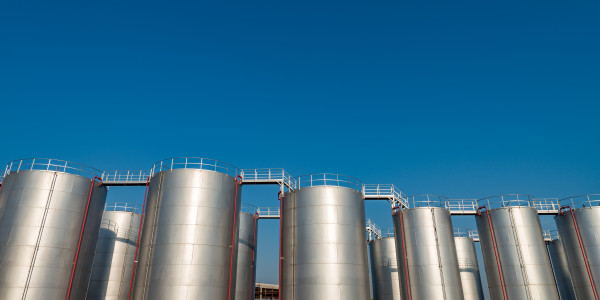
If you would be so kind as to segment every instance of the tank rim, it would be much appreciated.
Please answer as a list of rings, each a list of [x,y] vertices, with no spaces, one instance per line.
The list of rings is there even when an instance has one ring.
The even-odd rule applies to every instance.
[[[4,177],[12,173],[18,173],[22,171],[30,171],[34,170],[43,171],[56,171],[68,174],[76,175],[88,178],[101,177],[102,171],[87,165],[64,160],[49,158],[24,158],[11,161],[5,165]]]
[[[210,158],[196,157],[173,157],[157,161],[152,166],[150,174],[151,177],[161,172],[170,170],[183,169],[193,169],[213,171],[219,172],[236,178],[241,175],[241,170],[233,165],[225,162]]]

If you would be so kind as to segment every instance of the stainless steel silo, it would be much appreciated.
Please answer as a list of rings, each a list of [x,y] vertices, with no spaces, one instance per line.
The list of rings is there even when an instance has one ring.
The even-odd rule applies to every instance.
[[[458,263],[464,297],[465,300],[483,300],[484,298],[483,290],[476,253],[474,242],[470,235],[468,230],[455,228],[454,232],[454,236],[457,254]]]
[[[101,228],[93,264],[92,273],[87,294],[86,300],[128,300],[131,279],[134,264],[136,245],[141,218],[141,209],[137,206],[125,203],[112,203],[106,206],[102,219]]]
[[[560,203],[562,207],[560,214],[555,217],[556,224],[568,263],[574,291],[577,299],[598,299],[600,295],[600,241],[599,237],[600,233],[600,195],[587,195],[583,196],[571,197],[565,199],[561,199]]]
[[[391,236],[383,237],[372,240],[369,242],[371,269],[373,295],[373,299],[378,300],[401,300],[400,286],[397,261],[396,256],[396,248],[394,235]]]
[[[491,299],[559,299],[557,287],[553,276],[552,269],[537,211],[534,207],[533,197],[525,195],[503,195],[478,200],[479,206],[476,220]]]
[[[566,255],[563,247],[562,242],[557,233],[551,234],[551,240],[547,242],[547,245],[550,256],[556,282],[561,300],[574,300],[576,299],[573,288],[572,282]]]
[[[154,165],[150,180],[138,259],[135,271],[133,299],[176,299],[180,300],[203,299],[235,299],[235,289],[241,185],[238,169],[226,163],[204,158],[178,158],[160,161]]]
[[[400,276],[402,299],[463,299],[463,295],[455,244],[453,236],[453,229],[449,210],[445,208],[447,204],[447,198],[440,196],[425,195],[409,197],[409,209],[393,208],[393,216],[397,254],[398,268]]]
[[[25,159],[8,163],[0,192],[0,299],[54,300],[75,299],[84,299],[86,293],[107,190],[96,178],[100,172],[92,168],[69,162],[51,159]]]
[[[253,300],[255,295],[254,291],[256,268],[256,244],[258,220],[258,216],[256,207],[244,204],[240,213],[240,218],[238,248],[238,253],[236,278],[236,300]]]
[[[303,176],[296,179],[296,189],[285,193],[282,202],[283,206],[281,218],[282,226],[282,253],[280,299],[291,300],[320,299],[336,300],[369,299],[370,295],[368,261],[365,228],[365,211],[362,184],[359,180],[341,175],[320,174]]]

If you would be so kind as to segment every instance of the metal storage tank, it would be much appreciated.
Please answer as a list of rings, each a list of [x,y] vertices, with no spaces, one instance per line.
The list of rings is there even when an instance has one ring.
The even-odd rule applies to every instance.
[[[456,247],[458,263],[464,297],[465,300],[483,300],[484,296],[475,247],[474,241],[472,237],[471,231],[465,229],[455,228],[454,231],[454,238]]]
[[[553,275],[549,257],[535,204],[532,197],[527,195],[501,195],[478,200],[479,207],[476,220],[491,299],[559,299],[558,291]]]
[[[577,299],[598,299],[600,296],[600,241],[598,237],[600,233],[600,195],[586,195],[582,196],[571,197],[560,200],[561,210],[560,214],[555,217],[556,224],[563,245],[570,271],[574,291]]]
[[[562,244],[562,240],[559,238],[558,233],[551,232],[550,236],[550,240],[547,245],[550,256],[556,282],[561,300],[576,300],[575,296],[568,264],[565,252]]]
[[[251,205],[243,204],[240,214],[240,218],[238,248],[238,253],[236,278],[236,300],[254,300],[255,292],[256,256],[256,245],[258,218],[257,208]]]
[[[41,159],[37,158],[13,161],[7,165],[0,193],[0,299],[54,300],[75,299],[85,299],[91,267],[107,191],[96,179],[100,172],[84,165],[53,159]]]
[[[142,216],[140,206],[124,203],[112,203],[106,206],[102,220],[101,228],[93,264],[92,273],[86,300],[128,300],[129,292],[134,263],[137,239]]]
[[[373,295],[373,299],[378,300],[401,300],[400,286],[397,261],[396,256],[396,250],[395,239],[392,231],[392,234],[375,239],[369,242]]]
[[[301,176],[295,179],[296,188],[285,193],[282,202],[281,225],[282,223],[281,254],[282,260],[280,274],[280,299],[291,300],[320,299],[336,300],[369,299],[370,295],[368,262],[365,229],[365,212],[361,181],[347,176],[327,174]]]
[[[152,169],[137,265],[135,269],[133,299],[176,299],[180,300],[203,299],[235,299],[235,289],[241,185],[238,169],[231,165],[216,160],[201,158],[174,158],[157,162]]]
[[[441,196],[427,195],[409,196],[409,209],[393,208],[393,217],[396,242],[398,268],[400,275],[402,299],[463,299],[463,292],[461,283],[455,244],[453,236],[453,229],[449,210],[445,208],[447,204],[447,198]]]

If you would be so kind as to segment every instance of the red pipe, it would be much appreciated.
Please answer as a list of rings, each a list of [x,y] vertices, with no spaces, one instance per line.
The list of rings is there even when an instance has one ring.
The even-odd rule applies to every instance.
[[[102,179],[98,177],[94,177],[92,180],[88,199],[85,212],[82,226],[79,239],[76,253],[72,272],[69,285],[67,297],[66,299],[69,300],[70,298],[72,286],[74,278],[79,255],[85,227],[90,204],[94,185],[96,179],[100,179],[100,183],[99,186],[103,185],[102,184]]]
[[[490,236],[491,234],[496,261],[499,273],[500,281],[501,286],[503,295],[503,299],[507,299],[504,283],[502,273],[502,271],[498,254],[497,249],[493,227],[490,216],[489,217],[489,212],[486,206],[482,206],[477,209],[477,211],[478,215],[482,215],[480,211],[482,208],[486,210],[485,211],[489,227],[490,227]]]
[[[588,260],[585,249],[584,249],[579,230],[574,214],[574,212],[570,206],[565,206],[560,209],[560,213],[564,215],[563,208],[568,208],[571,213],[572,218],[579,244],[584,260],[586,268],[593,292],[594,296],[595,299],[598,300],[598,296],[596,290],[595,284],[593,278],[588,262]]]
[[[400,232],[402,249],[403,259],[404,268],[405,272],[405,276],[407,284],[407,297],[409,300],[411,299],[410,292],[410,282],[409,271],[407,265],[406,259],[405,242],[403,227],[403,220],[401,216],[400,208],[395,206],[392,210],[392,215],[397,214],[398,216],[399,221],[400,225]]]
[[[134,258],[132,274],[130,284],[128,295],[128,299],[131,299],[135,270],[136,264],[138,257],[138,252],[140,239],[142,228],[142,224],[144,217],[146,201],[147,201],[147,194],[150,180],[150,176],[148,176],[146,185],[141,216],[138,232],[137,238],[136,247]]]
[[[253,237],[254,239],[252,257],[252,266],[253,266],[251,278],[252,287],[251,285],[252,292],[250,295],[250,299],[252,299],[252,294],[253,294],[255,290],[254,285],[254,277],[256,270],[255,258],[256,246],[256,237],[257,233],[256,230],[256,226],[259,218],[259,214],[257,211],[255,214],[254,222]]]
[[[280,200],[280,237],[279,258],[279,282],[278,300],[281,299],[283,289],[282,288],[282,268],[283,236],[283,195],[282,191],[278,191],[278,200]]]
[[[228,291],[228,300],[232,299],[231,298],[231,290],[232,278],[233,258],[234,250],[235,234],[235,230],[237,214],[237,209],[238,189],[238,185],[242,185],[242,178],[239,174],[235,180],[235,195],[234,202],[233,221],[232,238],[232,242],[230,260],[229,286]]]

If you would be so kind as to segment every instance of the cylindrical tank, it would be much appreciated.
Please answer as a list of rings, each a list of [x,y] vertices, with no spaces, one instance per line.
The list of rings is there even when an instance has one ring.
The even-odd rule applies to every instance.
[[[365,211],[362,184],[359,180],[341,175],[321,174],[296,177],[296,188],[285,193],[282,202],[283,206],[281,218],[282,226],[282,255],[280,294],[280,299],[291,300],[320,299],[336,300],[369,299],[370,295],[368,261],[365,228]]]
[[[556,282],[561,300],[576,300],[572,283],[566,255],[562,243],[562,241],[556,233],[551,235],[552,240],[547,242],[547,245],[550,256]]]
[[[369,241],[371,266],[371,270],[373,294],[373,299],[378,300],[401,300],[400,286],[397,263],[395,239],[393,236],[383,237]]]
[[[478,201],[479,208],[476,220],[491,299],[559,299],[558,291],[554,279],[550,261],[537,211],[534,207],[533,198],[527,195],[504,195],[485,198]]]
[[[461,229],[455,228],[454,233],[454,237],[459,268],[464,297],[465,300],[483,300],[484,298],[483,290],[476,253],[475,247],[473,239],[469,235],[470,231]]]
[[[571,197],[560,200],[561,209],[561,213],[555,217],[557,227],[564,250],[570,271],[573,288],[577,299],[598,299],[600,296],[600,240],[598,236],[600,229],[600,195],[587,195],[583,196]]]
[[[160,161],[154,165],[149,187],[138,260],[135,272],[133,299],[141,300],[164,299],[190,300],[195,299],[235,299],[235,289],[241,185],[238,169],[228,164],[210,159],[200,158],[177,158]]]
[[[25,159],[8,163],[0,192],[0,299],[57,300],[85,298],[107,190],[95,177],[101,173],[93,168],[69,162],[51,159]]]
[[[102,219],[102,223],[92,270],[92,274],[89,286],[86,300],[127,300],[128,298],[135,256],[136,246],[141,217],[141,210],[138,206],[125,203],[112,203],[106,206]]]
[[[453,236],[453,229],[449,210],[445,208],[447,204],[447,199],[441,196],[425,195],[409,197],[409,209],[393,208],[393,218],[396,241],[397,257],[401,291],[403,299],[463,299],[463,293],[459,270],[455,244]]]
[[[256,207],[243,204],[240,214],[240,221],[238,247],[238,253],[236,278],[236,300],[254,300],[254,288],[256,277],[256,244],[258,220],[258,216]]]

